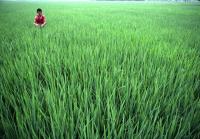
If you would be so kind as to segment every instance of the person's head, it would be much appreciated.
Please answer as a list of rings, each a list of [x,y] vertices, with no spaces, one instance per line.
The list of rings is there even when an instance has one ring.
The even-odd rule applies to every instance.
[[[40,15],[42,15],[42,9],[40,8],[37,9],[37,14]]]

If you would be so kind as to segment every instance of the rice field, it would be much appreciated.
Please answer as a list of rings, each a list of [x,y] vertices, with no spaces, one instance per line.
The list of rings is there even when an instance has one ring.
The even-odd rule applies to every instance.
[[[153,3],[149,4],[139,3],[108,3],[104,2],[70,3],[58,3],[4,2],[0,2],[0,138],[11,139],[32,139],[55,139],[70,138],[93,139],[97,138],[114,139],[124,139],[128,138],[139,139],[179,139],[200,138],[200,11],[200,4],[159,4]],[[47,20],[47,27],[40,29],[33,26],[34,17],[37,8],[42,8]]]

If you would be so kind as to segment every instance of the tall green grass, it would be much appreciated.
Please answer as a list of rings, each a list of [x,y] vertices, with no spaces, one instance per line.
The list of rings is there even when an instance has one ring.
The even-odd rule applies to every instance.
[[[0,138],[51,138],[55,139],[68,138],[135,138],[139,139],[148,138],[160,138],[165,139],[178,138],[200,138],[200,22],[200,5],[174,4],[156,4],[114,3],[33,3],[6,3],[0,2],[0,9],[0,91]],[[38,7],[42,8],[47,18],[47,26],[42,29],[35,28],[32,24],[35,12]]]

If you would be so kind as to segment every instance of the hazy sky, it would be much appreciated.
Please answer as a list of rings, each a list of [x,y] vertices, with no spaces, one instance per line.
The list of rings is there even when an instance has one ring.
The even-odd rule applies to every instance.
[[[93,0],[0,0],[1,1],[95,1]]]
[[[52,2],[60,1],[64,2],[64,1],[68,2],[66,1],[96,1],[94,0],[0,0],[1,1],[42,1],[40,2],[44,1],[42,2],[49,1],[54,1]]]

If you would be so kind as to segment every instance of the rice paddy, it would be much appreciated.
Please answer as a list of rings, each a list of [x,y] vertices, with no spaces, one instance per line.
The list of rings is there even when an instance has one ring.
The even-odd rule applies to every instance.
[[[56,3],[0,2],[0,108],[0,138],[6,138],[10,139],[17,138],[23,139],[32,138],[50,138],[54,139],[71,138],[83,138],[87,139],[104,138],[128,138],[143,139],[160,138],[165,139],[200,138],[200,11],[200,4],[162,4],[89,2],[85,3]],[[32,25],[37,7],[42,8],[47,19],[47,24],[45,28],[36,28]]]

